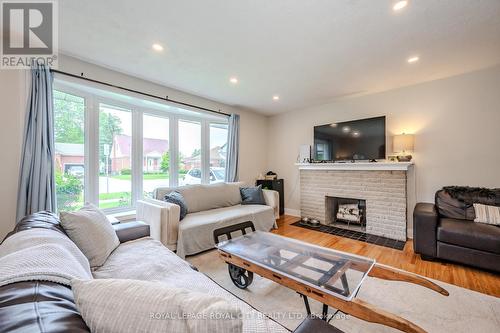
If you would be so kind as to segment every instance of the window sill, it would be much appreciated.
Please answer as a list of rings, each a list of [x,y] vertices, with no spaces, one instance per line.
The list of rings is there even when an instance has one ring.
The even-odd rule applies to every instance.
[[[117,213],[109,214],[106,215],[108,219],[112,224],[116,224],[121,222],[133,220],[136,218],[136,211],[134,210],[129,210],[131,211],[126,211]]]

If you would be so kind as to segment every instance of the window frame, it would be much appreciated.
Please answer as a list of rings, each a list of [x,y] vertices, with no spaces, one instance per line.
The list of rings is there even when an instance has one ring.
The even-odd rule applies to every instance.
[[[92,180],[97,192],[95,205],[99,207],[99,148],[100,141],[99,132],[100,122],[99,124],[100,116],[100,108],[102,104],[119,109],[123,109],[123,112],[130,112],[131,122],[131,170],[131,189],[130,187],[131,195],[131,205],[129,206],[118,207],[103,209],[103,211],[112,214],[135,209],[135,204],[137,200],[138,191],[137,184],[137,177],[135,158],[138,150],[137,137],[134,127],[136,127],[139,121],[142,127],[142,117],[138,120],[137,111],[136,109],[132,108],[132,105],[128,105],[120,101],[115,101],[111,99],[100,96],[94,96],[93,100],[95,116],[97,123],[93,125],[97,127],[97,132],[96,145],[94,145],[94,157],[97,162],[97,175],[94,175]],[[141,150],[142,148],[142,142],[141,144]]]
[[[169,181],[169,186],[171,186],[171,179],[173,174],[172,167],[173,166],[172,161],[173,156],[172,151],[172,134],[173,128],[172,124],[173,118],[170,114],[157,110],[142,108],[142,111],[140,115],[140,125],[137,131],[141,134],[137,136],[139,141],[137,144],[141,157],[138,162],[140,164],[138,172],[140,180],[137,185],[138,196],[138,200],[144,199],[143,178],[143,164],[142,162],[144,158],[143,151],[143,141],[144,137],[143,132],[144,129],[143,124],[143,120],[145,115],[152,117],[157,117],[165,119],[168,119],[169,125],[169,137],[168,142],[169,146],[168,150],[170,154]],[[134,170],[131,171],[134,173]]]
[[[85,88],[98,89],[104,92],[118,92],[103,87],[97,84],[88,84],[83,85],[73,80],[64,80],[55,78],[53,89],[64,93],[75,95],[84,99],[84,201],[99,205],[99,120],[100,104],[104,104],[130,110],[132,119],[131,176],[131,206],[102,209],[108,214],[119,213],[134,210],[136,206],[136,201],[144,198],[143,187],[143,119],[144,115],[169,119],[169,150],[170,154],[169,187],[179,186],[178,180],[179,140],[179,120],[200,122],[201,127],[201,184],[210,184],[210,127],[211,123],[228,124],[228,117],[212,115],[202,112],[200,117],[187,114],[183,115],[180,111],[174,112],[139,106],[109,97],[100,96],[84,89],[79,89],[73,85],[79,85]],[[146,101],[152,101],[144,96],[129,94],[119,91],[119,95],[140,99]],[[167,101],[160,103],[181,110],[192,111],[188,108],[181,108],[174,104]]]
[[[210,129],[212,124],[219,125],[226,125],[228,134],[229,134],[229,125],[228,121],[224,122],[218,121],[209,121],[208,125],[207,126],[208,137],[207,139],[208,145],[207,149],[208,153],[208,157],[206,163],[207,163],[209,167],[208,184],[210,184],[210,145],[211,147],[210,140]],[[225,177],[227,170],[227,159],[224,168],[224,180],[225,182]],[[228,137],[226,140],[226,146],[228,143]]]

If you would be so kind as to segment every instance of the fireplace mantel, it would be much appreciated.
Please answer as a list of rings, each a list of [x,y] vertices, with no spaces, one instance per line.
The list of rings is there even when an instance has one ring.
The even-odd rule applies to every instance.
[[[301,170],[336,170],[353,171],[357,170],[364,171],[406,171],[415,164],[412,162],[356,162],[352,163],[348,162],[346,163],[296,163],[295,165]]]

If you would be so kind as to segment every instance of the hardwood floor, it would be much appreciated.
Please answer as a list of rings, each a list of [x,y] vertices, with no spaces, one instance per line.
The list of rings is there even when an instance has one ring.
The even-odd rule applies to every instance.
[[[290,225],[299,220],[296,217],[284,215],[278,221],[278,229],[273,231],[274,233],[322,246],[373,258],[378,262],[384,264],[428,277],[434,279],[462,287],[498,297],[500,297],[500,275],[493,273],[461,265],[438,261],[434,262],[421,260],[420,255],[413,253],[413,245],[411,240],[408,240],[403,251],[393,249],[327,234],[320,232]]]

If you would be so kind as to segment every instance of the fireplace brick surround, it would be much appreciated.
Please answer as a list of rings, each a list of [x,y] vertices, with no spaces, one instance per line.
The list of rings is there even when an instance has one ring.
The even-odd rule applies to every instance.
[[[353,198],[366,200],[366,233],[382,236],[397,240],[406,241],[407,235],[407,170],[337,170],[300,168],[301,215],[314,218],[325,224],[328,219],[326,215],[326,196],[335,197]]]

